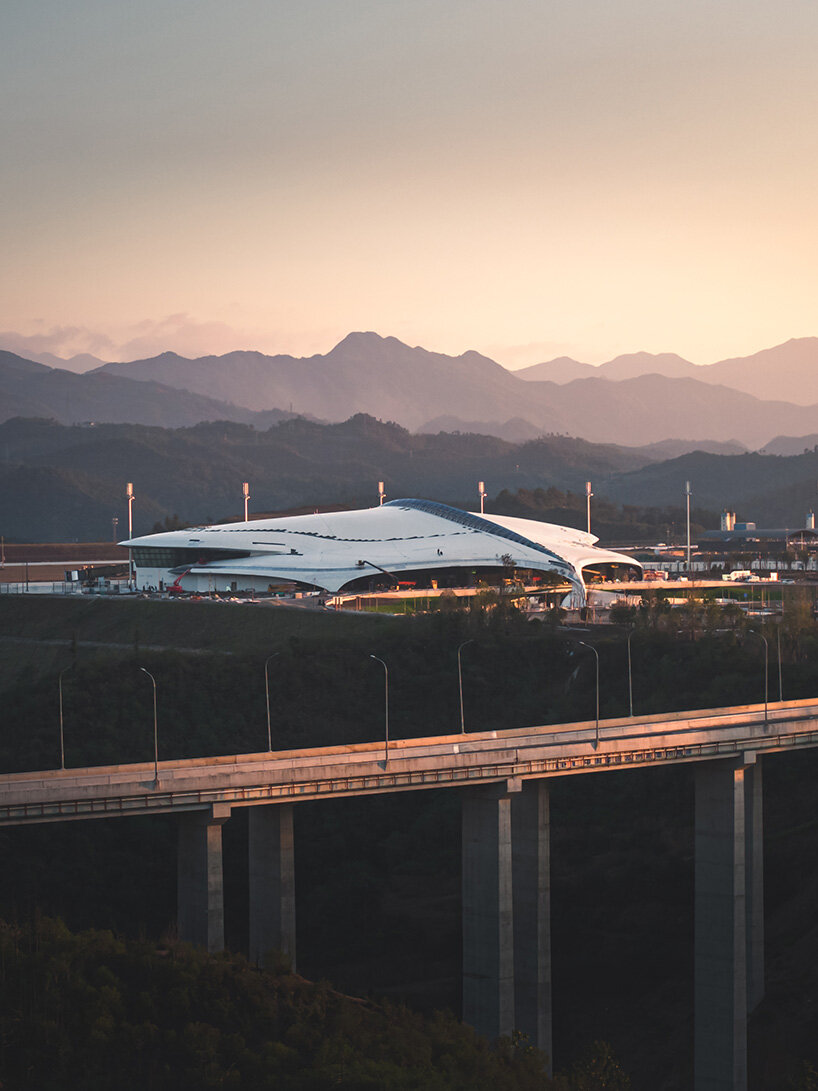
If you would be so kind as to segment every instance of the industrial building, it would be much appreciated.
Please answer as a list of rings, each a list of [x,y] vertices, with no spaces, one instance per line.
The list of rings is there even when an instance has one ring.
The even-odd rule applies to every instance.
[[[787,553],[813,553],[818,551],[818,533],[815,526],[815,516],[812,511],[807,514],[804,527],[798,528],[759,528],[755,522],[737,522],[734,512],[726,511],[722,513],[720,530],[704,531],[698,538],[698,551],[716,559],[727,558],[739,554],[750,554],[760,557],[780,557]]]
[[[597,537],[577,529],[525,519],[478,514],[424,499],[398,499],[374,508],[237,522],[153,534],[120,543],[131,548],[137,587],[161,590],[172,586],[188,592],[274,592],[281,587],[330,593],[419,588],[474,587],[499,583],[511,573],[522,582],[566,583],[571,586],[577,605],[584,605],[586,584],[594,579],[639,577],[642,565],[627,556],[596,547]]]

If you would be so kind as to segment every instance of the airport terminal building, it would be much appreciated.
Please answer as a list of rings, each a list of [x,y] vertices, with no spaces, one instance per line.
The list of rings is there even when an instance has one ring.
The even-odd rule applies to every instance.
[[[597,538],[577,529],[525,519],[467,512],[441,503],[420,499],[400,499],[369,509],[253,520],[152,534],[120,543],[132,550],[138,588],[165,589],[173,585],[188,592],[273,592],[282,587],[338,594],[426,587],[471,587],[496,584],[513,568],[516,578],[565,582],[573,588],[578,604],[584,604],[586,583],[593,578],[639,577],[642,567],[630,557],[596,547]]]

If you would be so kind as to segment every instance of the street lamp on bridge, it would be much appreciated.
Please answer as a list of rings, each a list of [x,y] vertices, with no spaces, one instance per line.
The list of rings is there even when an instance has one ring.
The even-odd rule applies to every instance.
[[[460,707],[461,733],[465,733],[464,706],[462,676],[461,653],[464,647],[474,642],[474,639],[468,639],[459,645],[457,652],[457,659]]]
[[[764,642],[765,650],[764,694],[764,705],[765,711],[764,716],[766,725],[768,721],[768,704],[769,674],[768,670],[769,660],[769,644],[766,636],[756,630],[748,629],[747,632],[760,638]]]
[[[59,699],[59,717],[60,739],[61,769],[65,770],[64,737],[63,710],[63,696],[62,677],[64,673],[74,667],[73,663],[59,671],[58,681]]]
[[[599,743],[599,707],[600,703],[599,698],[599,655],[597,649],[593,646],[585,642],[577,640],[576,643],[587,648],[593,652],[596,658],[596,681],[595,722],[595,738],[593,744],[594,749],[598,749]]]
[[[385,761],[384,765],[388,764],[389,750],[389,707],[388,684],[388,668],[386,663],[378,657],[370,653],[369,657],[377,661],[383,666],[384,670],[385,688],[384,692],[385,698]]]
[[[628,634],[627,641],[628,680],[629,702],[629,715],[631,719],[634,716],[633,703],[632,668],[631,640],[635,630],[631,628]]]
[[[155,776],[154,778],[155,786],[158,786],[159,781],[158,768],[158,735],[157,712],[157,699],[156,682],[154,676],[143,667],[139,667],[139,670],[146,674],[151,680],[153,687],[153,716],[154,738],[154,770]]]
[[[268,667],[271,660],[279,655],[279,653],[274,653],[266,659],[264,668],[265,680],[266,711],[267,715],[267,728],[268,752],[272,752],[271,733],[271,724],[270,701],[269,690]]]
[[[782,662],[781,655],[781,626],[780,622],[777,626],[777,661],[778,671],[779,693],[779,702],[783,702]]]

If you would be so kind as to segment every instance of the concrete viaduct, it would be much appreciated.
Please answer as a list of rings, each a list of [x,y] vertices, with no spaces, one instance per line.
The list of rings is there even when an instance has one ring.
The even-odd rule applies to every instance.
[[[280,949],[295,960],[295,906],[293,805],[299,801],[449,787],[462,790],[463,1020],[491,1038],[519,1030],[551,1056],[550,844],[549,783],[552,778],[682,763],[695,764],[695,849],[694,1084],[696,1091],[743,1091],[747,1085],[747,1017],[764,995],[764,944],[762,766],[765,755],[818,746],[818,699],[672,714],[295,751],[16,774],[0,776],[0,826],[178,812],[178,924],[180,937],[215,952],[223,947],[222,825],[236,807],[249,807],[250,956],[258,962],[268,949]]]

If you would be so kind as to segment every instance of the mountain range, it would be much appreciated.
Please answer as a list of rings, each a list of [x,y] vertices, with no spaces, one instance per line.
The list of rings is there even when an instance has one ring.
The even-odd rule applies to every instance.
[[[597,442],[636,446],[671,441],[696,446],[728,443],[733,450],[756,449],[780,437],[810,437],[818,424],[818,338],[796,339],[746,358],[699,367],[673,354],[621,356],[597,368],[564,357],[513,373],[477,351],[450,357],[372,333],[352,333],[327,353],[304,358],[245,351],[191,359],[170,352],[145,360],[103,364],[81,374],[53,367],[6,352],[0,353],[0,420],[18,416],[41,416],[63,421],[131,422],[176,427],[217,419],[252,424],[261,430],[290,414],[337,422],[363,412],[418,432],[455,431],[492,434],[517,442],[543,434],[568,434]]]
[[[504,492],[512,496],[555,488],[572,492],[579,502],[563,513],[548,497],[537,500],[537,517],[584,526],[584,484],[592,480],[597,512],[603,500],[658,510],[678,509],[668,517],[678,527],[684,523],[684,482],[692,481],[695,512],[710,512],[709,526],[716,525],[718,510],[727,507],[762,525],[800,526],[818,499],[818,450],[788,457],[695,451],[668,458],[674,448],[665,444],[640,448],[593,444],[569,437],[553,436],[515,444],[491,436],[470,434],[413,434],[395,424],[360,415],[339,424],[321,424],[300,418],[285,420],[263,432],[248,425],[222,421],[175,429],[129,424],[66,426],[48,420],[15,418],[0,425],[0,533],[9,541],[103,540],[111,534],[112,516],[118,516],[120,539],[127,521],[125,482],[135,483],[134,532],[148,533],[156,523],[178,516],[186,522],[213,522],[241,516],[241,481],[250,482],[250,511],[259,514],[305,507],[369,506],[377,502],[377,481],[384,480],[388,499],[418,495],[473,509],[477,506],[477,481],[486,481],[490,510]]]
[[[251,511],[259,513],[310,505],[368,506],[377,502],[377,482],[384,479],[388,497],[422,496],[448,500],[469,508],[477,505],[477,481],[485,478],[491,491],[543,488],[553,484],[580,492],[588,475],[601,482],[618,473],[644,467],[653,457],[634,449],[591,444],[566,437],[553,437],[516,445],[485,435],[414,435],[399,426],[360,414],[341,424],[320,424],[300,419],[287,420],[263,432],[247,425],[221,421],[177,429],[118,424],[63,426],[52,421],[15,418],[0,425],[0,532],[9,540],[101,540],[111,535],[111,517],[118,514],[123,529],[125,482],[135,483],[134,532],[147,533],[155,523],[177,514],[186,522],[211,522],[237,516],[242,511],[241,482],[251,483]]]
[[[65,423],[74,423],[103,421],[109,423],[139,423],[169,427],[192,425],[204,420],[225,419],[254,424],[263,428],[294,415],[277,409],[261,412],[226,405],[206,396],[150,380],[133,380],[108,373],[103,367],[82,375],[28,360],[6,351],[0,351],[0,421],[20,416],[49,418]]]
[[[598,366],[579,362],[569,357],[561,357],[518,370],[513,374],[528,381],[548,381],[560,384],[593,377],[619,381],[655,373],[668,378],[688,378],[704,383],[721,385],[750,394],[762,400],[785,401],[805,406],[818,403],[818,337],[790,339],[784,344],[760,351],[749,356],[726,359],[710,365],[696,365],[673,353],[653,354],[643,352],[621,355]]]

